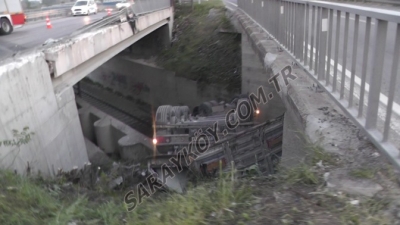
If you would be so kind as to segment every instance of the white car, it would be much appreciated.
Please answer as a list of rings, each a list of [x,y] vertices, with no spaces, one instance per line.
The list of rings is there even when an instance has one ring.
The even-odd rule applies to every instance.
[[[120,1],[120,2],[116,4],[116,8],[119,10],[120,10],[124,8],[125,8],[132,6],[130,5],[135,3],[131,3],[132,2],[125,0],[124,0]]]
[[[83,15],[96,14],[98,10],[98,9],[97,5],[94,0],[78,0],[73,6],[71,9],[71,11],[73,16],[79,15]]]

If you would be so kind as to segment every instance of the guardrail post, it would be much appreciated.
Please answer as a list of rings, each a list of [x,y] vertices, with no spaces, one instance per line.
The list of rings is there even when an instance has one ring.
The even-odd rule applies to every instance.
[[[336,11],[336,32],[335,43],[334,62],[334,74],[332,82],[332,92],[336,92],[337,90],[337,82],[338,64],[339,47],[340,33],[341,15],[341,11]]]
[[[367,65],[368,65],[368,61],[369,49],[370,49],[369,44],[370,40],[371,22],[371,17],[367,17],[366,20],[365,38],[364,43],[363,59],[362,60],[363,65]],[[365,66],[362,69],[361,74],[361,78],[360,97],[358,113],[358,118],[361,118],[363,115],[364,102],[365,88],[366,79],[367,71],[367,67]]]
[[[390,127],[390,123],[392,114],[392,110],[395,92],[396,92],[396,80],[397,76],[399,59],[400,53],[400,24],[397,24],[397,26],[395,38],[395,42],[394,46],[395,46],[393,58],[392,63],[391,74],[389,92],[388,99],[388,103],[386,111],[386,117],[384,129],[383,137],[382,141],[385,142],[389,140]]]
[[[340,94],[340,99],[344,99],[344,95],[346,78],[345,72],[346,74],[347,58],[346,56],[347,54],[348,39],[349,27],[350,14],[351,13],[347,12],[345,14],[345,23],[343,45],[343,55],[344,55],[342,63],[342,69],[341,78],[340,83],[341,81]]]
[[[374,62],[371,76],[369,84],[370,84],[370,88],[368,96],[368,103],[365,128],[368,130],[376,128],[377,122],[377,118],[378,110],[380,102],[380,96],[381,84],[383,68],[385,52],[387,33],[388,22],[383,20],[377,19],[377,31],[375,41],[375,48],[373,52],[375,53]]]
[[[304,56],[304,64],[305,66],[309,65],[308,54],[308,44],[309,26],[309,7],[308,3],[306,3],[304,9],[305,16],[305,20],[303,23],[304,29],[304,46],[303,44],[304,53],[303,58]]]
[[[278,4],[279,6],[279,10],[280,12],[278,22],[279,29],[277,30],[279,30],[279,34],[277,40],[278,42],[282,44],[281,40],[285,37],[284,34],[285,30],[284,29],[284,5],[282,1],[281,0]]]
[[[314,57],[314,42],[315,34],[314,30],[315,26],[315,7],[313,4],[311,7],[311,27],[310,31],[311,33],[311,37],[310,46],[311,46],[310,51],[310,55],[309,68],[311,72],[313,69]],[[308,26],[309,25],[309,21],[308,20],[306,26]],[[306,47],[308,47],[307,45]]]
[[[320,43],[321,23],[322,19],[321,14],[321,7],[316,7],[316,15],[317,19],[316,26],[316,34],[315,53],[314,70],[315,76],[317,76],[319,67],[319,63]]]
[[[299,4],[298,7],[298,13],[296,13],[296,20],[298,20],[298,38],[297,40],[299,62],[304,62],[304,50],[303,52],[304,44],[304,40],[305,30],[304,26],[305,20],[305,9],[306,9],[304,4]]]
[[[318,67],[319,65],[318,72],[318,80],[323,80],[325,77],[325,71],[326,59],[325,61],[326,53],[327,42],[328,22],[328,9],[324,8],[321,8],[321,12],[320,16],[321,18],[319,32],[320,30],[319,39],[320,37],[319,44],[319,54]]]
[[[355,15],[354,30],[353,49],[352,51],[351,72],[350,91],[349,96],[349,103],[348,107],[350,108],[353,107],[354,88],[355,84],[356,69],[357,51],[357,45],[358,41],[359,23],[359,15]]]
[[[329,23],[328,27],[328,31],[327,56],[327,62],[326,77],[325,79],[327,87],[330,83],[330,76],[331,62],[332,44],[333,26],[333,9],[329,9],[329,20],[328,18]]]

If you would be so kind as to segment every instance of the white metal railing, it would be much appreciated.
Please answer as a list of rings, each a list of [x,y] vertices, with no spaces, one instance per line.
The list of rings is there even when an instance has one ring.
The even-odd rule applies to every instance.
[[[44,20],[48,17],[52,18],[53,17],[65,17],[70,15],[70,9],[65,8],[63,9],[58,9],[44,10],[30,11],[25,13],[26,15],[26,21],[29,22],[40,20]]]
[[[171,7],[171,0],[135,0],[134,3],[136,3],[132,5],[132,10],[137,16],[148,13],[160,10]]]
[[[400,49],[400,12],[351,5],[320,1],[284,0],[238,0],[238,8],[256,22],[273,39],[294,58],[301,67],[305,68],[308,73],[353,120],[366,134],[379,150],[391,159],[396,166],[400,169],[400,158],[399,154],[400,138],[400,94],[397,90],[400,86],[400,79],[397,80]]]

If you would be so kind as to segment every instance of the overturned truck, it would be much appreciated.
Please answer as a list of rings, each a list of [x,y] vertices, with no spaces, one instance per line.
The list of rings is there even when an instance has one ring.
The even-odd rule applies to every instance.
[[[215,175],[221,167],[223,171],[229,170],[233,167],[242,174],[251,168],[255,168],[264,175],[274,173],[282,155],[283,119],[283,115],[265,122],[259,109],[251,106],[250,100],[245,96],[234,97],[230,103],[212,101],[204,103],[193,109],[191,113],[188,106],[175,106],[165,105],[158,107],[155,115],[154,134],[153,142],[155,151],[155,155],[147,158],[147,166],[157,174],[165,163],[171,168],[175,168],[179,175],[174,181],[170,181],[167,185],[178,191],[183,191],[186,183],[186,173],[190,170],[209,176]]]

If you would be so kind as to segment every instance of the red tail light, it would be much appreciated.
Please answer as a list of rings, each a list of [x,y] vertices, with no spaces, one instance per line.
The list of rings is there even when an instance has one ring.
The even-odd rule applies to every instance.
[[[161,136],[159,136],[154,138],[153,139],[153,144],[155,145],[159,143],[168,143],[170,142],[170,138]]]

